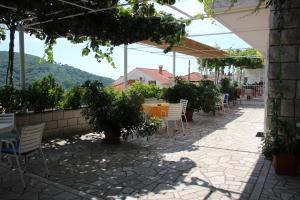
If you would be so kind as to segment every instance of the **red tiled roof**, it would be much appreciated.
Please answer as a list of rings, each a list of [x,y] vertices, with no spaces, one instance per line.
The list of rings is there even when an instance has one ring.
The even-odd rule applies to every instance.
[[[113,86],[114,88],[121,91],[124,90],[124,82],[121,83],[117,84],[114,84]],[[135,82],[137,81],[135,80],[129,80],[127,82],[129,87],[131,85]]]
[[[205,78],[198,72],[193,72],[191,73],[190,74],[190,80],[188,79],[188,75],[181,76],[182,79],[186,81],[190,81],[194,82],[199,81]]]
[[[173,76],[174,75],[169,72],[165,70],[162,70],[162,73],[159,73],[159,69],[142,68],[137,68],[135,69],[139,70],[145,74],[146,74],[151,77],[155,80],[159,81],[161,84],[165,85],[170,84],[172,83],[171,79]]]
[[[197,82],[203,80],[214,80],[214,78],[212,77],[204,77],[201,73],[197,72],[194,72],[190,73],[190,80],[188,80],[188,75],[181,76],[181,78],[185,81]]]

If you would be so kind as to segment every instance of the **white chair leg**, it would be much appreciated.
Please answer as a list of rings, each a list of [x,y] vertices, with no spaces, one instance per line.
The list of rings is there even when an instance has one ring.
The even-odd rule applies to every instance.
[[[29,159],[27,155],[24,156],[24,161],[25,165],[24,163],[24,168],[23,172],[26,173],[27,167],[28,161],[29,163]]]
[[[170,137],[169,128],[169,124],[168,126],[169,122],[167,121],[166,120],[166,125],[167,133],[168,137]]]
[[[184,136],[185,134],[184,125],[182,119],[180,120],[181,124],[183,133]]]
[[[49,172],[47,164],[45,157],[41,148],[40,149],[40,154],[43,160],[43,161],[45,167],[46,175],[47,178],[49,176]]]
[[[12,148],[13,150],[14,156],[16,160],[17,165],[19,173],[20,173],[20,177],[24,188],[25,190],[26,186],[24,178],[23,172],[21,168],[20,161],[19,163],[19,158],[17,154],[13,143],[10,143],[11,146],[12,144]]]
[[[177,126],[177,121],[176,120],[172,121],[175,122],[173,124],[173,128],[172,133],[174,140],[176,140],[176,136],[175,133]]]
[[[189,128],[189,127],[186,115],[184,115],[185,120],[186,124],[186,127]]]

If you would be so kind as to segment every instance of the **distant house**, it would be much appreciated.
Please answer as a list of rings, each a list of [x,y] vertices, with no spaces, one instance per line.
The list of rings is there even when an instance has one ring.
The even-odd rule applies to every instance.
[[[244,72],[244,76],[243,74],[244,78],[244,84],[253,84],[261,82],[265,81],[264,80],[264,69],[262,68],[258,68],[260,69],[245,69]]]
[[[213,82],[214,78],[214,77],[210,75],[207,75],[205,76],[198,72],[192,72],[192,73],[182,76],[180,76],[181,79],[188,82],[194,82],[194,83],[198,82],[202,80],[212,80]]]
[[[181,79],[185,81],[192,82],[198,82],[202,80],[203,79],[203,75],[201,73],[197,72],[192,72],[192,73],[182,76],[180,76]]]
[[[160,65],[158,69],[142,68],[136,68],[128,73],[127,77],[128,85],[130,85],[136,81],[139,81],[146,84],[153,84],[158,86],[161,88],[170,87],[172,84],[172,80],[173,74],[163,69],[163,66]],[[124,89],[124,78],[125,77],[121,76],[113,83],[113,87],[117,89],[122,90]]]

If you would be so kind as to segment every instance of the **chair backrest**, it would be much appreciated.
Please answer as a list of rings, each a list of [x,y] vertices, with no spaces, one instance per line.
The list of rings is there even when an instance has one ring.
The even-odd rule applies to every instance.
[[[225,93],[223,94],[224,98],[224,103],[227,104],[229,103],[229,94],[227,93]]]
[[[21,131],[19,151],[20,154],[32,151],[37,149],[40,148],[43,134],[45,125],[45,123],[43,123],[41,124],[23,127]]]
[[[144,103],[158,103],[158,100],[155,98],[145,98]]]
[[[14,118],[14,113],[2,113],[4,114],[0,114],[0,123],[6,123],[13,124],[14,126],[15,116]]]
[[[182,105],[182,113],[185,114],[186,112],[188,101],[189,100],[181,99],[180,98],[180,102]]]
[[[167,102],[163,99],[157,99],[157,101],[156,99],[157,103],[163,103]]]
[[[168,120],[180,120],[182,116],[182,104],[180,103],[176,103],[178,104],[169,104],[168,113]]]
[[[221,105],[219,104],[223,105],[224,103],[224,98],[225,98],[224,94],[220,95],[219,96],[219,100],[217,104],[218,104]]]

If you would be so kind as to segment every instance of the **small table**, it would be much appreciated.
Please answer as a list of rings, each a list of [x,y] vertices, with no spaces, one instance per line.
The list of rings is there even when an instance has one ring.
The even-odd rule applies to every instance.
[[[143,112],[145,112],[148,116],[153,117],[162,118],[167,116],[169,105],[168,103],[144,103],[143,105],[142,103]]]
[[[12,123],[0,123],[0,135],[1,137],[1,134],[5,133],[10,132],[14,129],[14,127]],[[3,142],[0,137],[0,151],[1,153],[2,147],[2,142]]]

